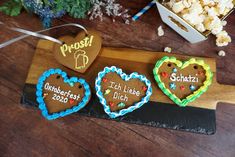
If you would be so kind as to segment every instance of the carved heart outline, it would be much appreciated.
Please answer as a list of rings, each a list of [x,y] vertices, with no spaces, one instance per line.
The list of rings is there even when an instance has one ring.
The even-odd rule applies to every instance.
[[[95,82],[96,94],[104,108],[104,110],[108,115],[111,118],[115,118],[121,116],[122,116],[135,110],[141,107],[146,103],[149,101],[151,94],[152,96],[152,91],[151,82],[143,75],[139,75],[139,74],[135,72],[128,75],[125,73],[121,71],[123,70],[114,66],[113,66],[111,67],[105,67],[103,71],[99,72]],[[101,86],[102,78],[104,78],[106,74],[111,73],[109,72],[114,72],[120,76],[124,81],[128,81],[132,79],[138,79],[142,82],[145,83],[146,87],[147,87],[146,94],[144,97],[142,97],[141,101],[137,102],[133,105],[128,107],[129,108],[118,110],[120,111],[112,112],[110,109],[109,104],[108,106],[101,90]]]
[[[39,109],[41,110],[42,114],[45,118],[49,120],[53,120],[60,117],[63,117],[78,111],[84,107],[85,107],[88,102],[90,98],[91,93],[89,85],[84,79],[75,77],[68,78],[67,73],[63,71],[60,69],[50,69],[46,71],[39,77],[38,84],[37,83],[36,90],[37,101],[39,104]],[[43,98],[43,87],[44,83],[48,77],[49,78],[51,75],[55,75],[53,74],[57,74],[61,76],[66,84],[75,83],[79,83],[84,87],[85,91],[84,96],[80,102],[76,105],[71,108],[67,109],[66,110],[50,114],[49,113]]]
[[[212,73],[209,65],[205,64],[203,60],[198,60],[194,58],[192,58],[187,61],[182,61],[178,60],[174,57],[170,57],[166,56],[161,59],[155,64],[155,68],[153,70],[154,77],[159,87],[163,92],[165,94],[174,102],[178,105],[182,107],[188,106],[186,105],[199,97],[205,92],[206,92],[209,86],[211,85],[213,77],[213,73]],[[202,66],[205,71],[206,79],[203,83],[203,84],[200,88],[189,95],[185,98],[181,100],[167,88],[166,88],[165,84],[161,81],[160,74],[158,74],[158,71],[162,64],[166,62],[169,63],[173,63],[177,65],[181,70],[187,67],[191,64],[196,64]]]

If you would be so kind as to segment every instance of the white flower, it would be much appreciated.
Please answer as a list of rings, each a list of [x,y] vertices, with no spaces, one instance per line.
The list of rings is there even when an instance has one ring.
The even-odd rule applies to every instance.
[[[95,20],[93,19],[99,18],[102,22],[103,20],[103,16],[106,15],[112,17],[113,22],[115,22],[115,18],[118,17],[122,18],[125,23],[125,24],[129,24],[131,22],[129,21],[130,15],[128,14],[128,10],[123,8],[124,7],[115,1],[117,0],[90,0],[92,5],[92,7],[90,11],[88,13],[90,21],[91,20]]]

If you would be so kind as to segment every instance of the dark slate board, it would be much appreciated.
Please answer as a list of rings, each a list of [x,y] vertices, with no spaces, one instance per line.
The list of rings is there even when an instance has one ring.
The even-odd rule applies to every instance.
[[[210,135],[215,133],[216,127],[215,110],[195,108],[196,107],[179,107],[175,105],[163,103],[155,102],[148,102],[147,104],[131,113],[119,118],[117,118],[114,120],[124,122],[150,126],[155,127],[167,128],[171,129],[191,132]],[[99,118],[110,119],[103,110],[103,106],[100,104],[98,99],[95,94],[92,94],[92,98],[87,106],[75,114],[79,114]],[[23,95],[21,100],[22,104],[24,104],[32,106],[37,107],[38,105],[36,101],[36,86],[31,84],[25,84],[23,91]]]

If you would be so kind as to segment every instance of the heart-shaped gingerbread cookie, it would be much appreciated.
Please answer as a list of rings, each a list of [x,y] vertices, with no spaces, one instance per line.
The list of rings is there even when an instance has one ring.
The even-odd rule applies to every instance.
[[[197,98],[205,92],[206,92],[208,88],[211,84],[212,82],[213,74],[210,69],[209,65],[205,64],[203,60],[198,60],[194,58],[191,58],[190,60],[182,62],[183,61],[178,60],[174,57],[171,57],[165,56],[157,62],[154,69],[153,68],[154,77],[160,89],[173,101],[180,106],[184,107],[185,106],[190,102],[194,101]]]
[[[51,69],[49,70],[44,72],[40,78],[39,79],[37,86],[36,97],[37,95],[37,102],[39,103],[39,107],[42,112],[42,115],[49,120],[52,120],[61,117],[63,117],[70,114],[78,111],[84,107],[89,102],[91,94],[89,85],[87,84],[85,80],[80,78],[74,77],[68,78],[66,73],[59,69]]]
[[[103,71],[99,72],[95,82],[96,92],[97,95],[100,100],[100,101],[104,108],[104,111],[110,116],[108,117],[115,118],[121,116],[122,116],[139,108],[149,101],[150,95],[151,97],[152,91],[151,82],[144,76],[137,73],[133,73],[129,75],[126,74],[122,72],[122,70],[114,66],[110,67],[105,67]]]
[[[102,40],[99,33],[95,31],[88,31],[88,35],[84,32],[79,33],[75,38],[69,36],[65,36],[58,39],[64,42],[64,44],[62,45],[55,44],[53,49],[54,55],[57,61],[63,65],[78,72],[83,73],[89,68],[94,61],[98,55],[100,51],[102,43]]]

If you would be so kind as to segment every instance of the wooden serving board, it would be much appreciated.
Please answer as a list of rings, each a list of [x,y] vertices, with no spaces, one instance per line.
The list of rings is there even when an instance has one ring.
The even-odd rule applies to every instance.
[[[39,40],[37,47],[27,78],[25,86],[23,91],[22,102],[24,104],[37,107],[36,96],[36,86],[39,76],[45,71],[51,68],[60,68],[68,73],[69,76],[83,77],[90,84],[92,92],[92,96],[88,105],[77,113],[79,114],[101,118],[110,119],[104,111],[95,93],[95,79],[100,71],[107,66],[116,66],[123,69],[125,73],[129,74],[133,72],[137,72],[146,76],[152,83],[153,93],[149,102],[133,112],[119,118],[113,119],[115,120],[125,122],[173,129],[193,132],[207,134],[214,134],[216,130],[215,111],[218,102],[235,103],[235,86],[223,85],[216,82],[216,63],[215,59],[209,58],[196,58],[204,60],[211,68],[214,75],[213,82],[207,92],[193,102],[189,103],[187,107],[180,107],[175,104],[166,96],[162,92],[158,87],[153,76],[153,69],[157,60],[165,56],[176,56],[178,59],[187,60],[192,57],[159,52],[152,52],[140,50],[113,48],[102,48],[102,49],[98,57],[91,66],[84,74],[80,74],[65,67],[57,62],[54,57],[52,52],[54,44],[51,41]]]
[[[153,93],[151,97],[151,101],[167,103],[174,104],[168,97],[164,95],[158,87],[154,79],[152,71],[157,60],[165,56],[174,56],[179,59],[186,60],[192,57],[188,56],[184,56],[173,54],[158,52],[151,52],[147,51],[130,49],[110,48],[102,48],[98,58],[96,60],[87,71],[85,74],[79,74],[59,64],[55,59],[52,53],[54,43],[50,42],[51,41],[40,40],[37,47],[27,78],[26,83],[29,84],[37,84],[38,79],[41,74],[45,71],[51,68],[60,68],[66,71],[69,76],[77,76],[85,78],[90,84],[94,94],[95,92],[94,84],[96,78],[99,71],[102,71],[105,66],[110,66],[114,65],[123,69],[124,72],[128,73],[137,72],[146,76],[152,83],[153,89]],[[215,59],[211,58],[203,58],[195,57],[199,59],[202,59],[209,65],[214,74],[214,77],[212,85],[209,88],[207,92],[193,102],[189,103],[188,106],[210,109],[216,109],[216,104],[219,102],[231,103],[235,103],[235,86],[227,85],[222,85],[216,82],[216,63]]]

